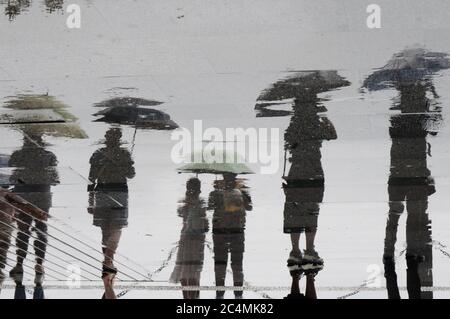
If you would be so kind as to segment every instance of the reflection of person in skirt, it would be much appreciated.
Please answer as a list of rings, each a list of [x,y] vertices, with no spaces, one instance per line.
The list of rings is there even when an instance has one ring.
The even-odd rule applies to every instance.
[[[182,286],[199,286],[201,272],[203,268],[204,257],[205,235],[208,231],[208,221],[206,215],[206,205],[203,199],[199,197],[201,190],[200,180],[196,178],[190,178],[186,185],[186,196],[178,210],[178,214],[183,220],[183,225],[181,231],[175,267],[170,278],[170,282],[175,283],[181,283]],[[183,297],[186,299],[195,299],[199,298],[200,292],[197,290],[183,290]]]
[[[306,93],[295,100],[294,111],[290,124],[285,133],[285,146],[291,155],[289,159],[291,165],[288,175],[283,177],[286,182],[283,186],[286,198],[284,210],[284,232],[291,234],[292,249],[288,261],[289,270],[300,267],[304,270],[313,270],[320,271],[323,267],[323,260],[319,256],[314,246],[314,242],[317,230],[318,215],[324,194],[324,174],[321,162],[321,149],[323,140],[329,140],[337,138],[333,124],[325,117],[319,116],[318,112],[327,111],[324,107],[319,105],[319,100],[314,92]],[[299,247],[300,235],[305,232],[306,246],[303,257]]]
[[[216,286],[224,286],[228,261],[228,255],[230,254],[234,286],[237,287],[242,287],[244,282],[243,265],[243,258],[245,246],[245,234],[246,212],[252,210],[252,204],[250,196],[248,193],[236,178],[236,174],[224,173],[224,181],[216,181],[215,190],[210,194],[209,198],[208,207],[214,210],[213,221],[213,236]],[[235,291],[234,293],[236,298],[242,298],[244,291]],[[218,290],[216,296],[220,299],[224,297],[224,290]]]
[[[135,177],[134,163],[129,151],[120,147],[122,134],[120,129],[114,128],[108,130],[105,136],[105,140],[106,147],[97,150],[92,156],[90,160],[91,165],[89,179],[93,183],[88,186],[89,196],[89,206],[88,210],[93,216],[93,224],[101,228],[102,234],[102,248],[104,256],[102,277],[105,284],[105,298],[116,298],[112,288],[117,270],[114,264],[114,256],[118,246],[123,228],[128,225],[128,190],[127,179]]]

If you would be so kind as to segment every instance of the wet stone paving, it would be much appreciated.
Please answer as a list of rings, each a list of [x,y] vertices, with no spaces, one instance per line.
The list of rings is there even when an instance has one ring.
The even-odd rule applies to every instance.
[[[436,299],[450,297],[450,94],[450,4],[447,0],[377,1],[381,11],[379,27],[371,28],[366,5],[357,0],[341,2],[329,0],[168,1],[46,0],[0,0],[0,207],[0,299],[109,298],[319,298]]]

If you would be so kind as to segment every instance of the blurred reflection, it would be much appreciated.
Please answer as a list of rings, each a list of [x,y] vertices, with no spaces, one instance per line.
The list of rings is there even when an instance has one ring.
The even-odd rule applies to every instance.
[[[8,16],[8,19],[11,21],[23,11],[28,9],[31,3],[31,0],[4,0],[0,2],[0,4],[1,4],[5,6],[5,10],[4,11],[6,16]]]
[[[398,221],[405,208],[404,201],[408,213],[406,223],[406,239],[407,280],[409,297],[413,299],[425,298],[429,299],[433,297],[432,291],[421,292],[421,287],[433,287],[432,270],[432,253],[431,222],[427,213],[428,203],[428,196],[432,195],[435,191],[434,181],[427,166],[427,157],[430,146],[425,139],[430,132],[428,128],[431,121],[440,121],[440,117],[430,110],[431,102],[426,96],[428,90],[435,91],[430,83],[422,82],[416,83],[398,83],[396,87],[400,93],[400,103],[398,107],[401,113],[391,116],[390,136],[392,140],[391,155],[391,167],[388,185],[389,201],[389,213],[387,222],[384,255],[385,273],[389,298],[399,298],[396,276],[394,256]]]
[[[252,211],[252,205],[251,198],[242,180],[236,179],[237,174],[229,173],[223,173],[223,180],[214,181],[214,190],[209,194],[208,209],[214,210],[212,222],[213,226],[214,259],[215,265],[215,279],[217,287],[225,286],[226,271],[228,262],[228,256],[230,255],[234,286],[237,287],[242,287],[244,282],[243,265],[243,258],[245,247],[245,235],[246,211]],[[220,299],[224,297],[224,290],[217,290],[216,297]],[[243,291],[235,291],[234,293],[236,298],[243,298]]]
[[[128,225],[128,188],[127,179],[133,178],[135,175],[134,163],[130,153],[127,149],[121,147],[121,141],[122,133],[119,128],[110,128],[105,135],[105,142],[106,146],[97,150],[92,156],[90,160],[90,164],[89,181],[92,183],[88,186],[89,198],[89,205],[88,212],[93,215],[93,222],[94,226],[100,227],[102,232],[102,249],[104,256],[102,276],[105,286],[105,292],[104,299],[116,298],[113,289],[114,281],[117,270],[114,264],[114,256],[118,246],[121,237],[122,229]]]
[[[13,222],[14,209],[9,205],[5,203],[6,199],[5,193],[1,191],[3,189],[0,189],[0,293],[2,288],[3,283],[6,277],[5,270],[7,263],[7,256],[10,245],[12,229],[11,226]]]
[[[47,12],[51,13],[56,11],[60,11],[63,10],[64,0],[44,0]]]
[[[5,9],[4,11],[6,16],[8,16],[9,20],[12,21],[20,14],[24,11],[28,10],[32,2],[31,0],[1,0],[0,3],[2,5],[4,5]],[[63,11],[64,0],[43,0],[47,12],[52,13],[56,11]]]
[[[181,283],[182,286],[200,286],[200,277],[203,267],[204,257],[205,235],[208,231],[209,227],[206,215],[206,202],[200,197],[201,189],[201,184],[199,179],[195,178],[190,178],[186,184],[186,194],[184,199],[178,209],[178,215],[183,219],[183,226],[181,230],[177,255],[176,264],[170,278],[170,282],[175,283]],[[200,290],[183,290],[183,297],[186,299],[198,299],[200,295]]]
[[[431,79],[433,72],[450,66],[445,54],[428,52],[422,49],[404,51],[395,55],[385,67],[369,76],[365,82],[365,87],[374,90],[391,86],[400,92],[399,102],[390,109],[400,112],[390,117],[390,136],[392,140],[390,174],[388,183],[389,207],[383,258],[388,295],[389,299],[400,299],[395,266],[395,247],[399,218],[406,208],[408,214],[406,222],[406,236],[407,286],[409,298],[414,299],[433,299],[433,291],[422,291],[422,289],[433,287],[432,268],[432,249],[431,222],[427,212],[429,196],[435,193],[434,181],[427,166],[427,156],[431,154],[431,146],[427,141],[428,135],[436,135],[442,120],[441,109],[435,101],[438,97]]]
[[[283,187],[286,198],[284,208],[284,232],[290,234],[292,247],[287,263],[292,279],[291,293],[285,298],[316,298],[314,279],[318,272],[323,269],[323,260],[316,251],[314,243],[318,225],[318,217],[324,194],[324,174],[321,161],[321,153],[322,141],[337,139],[336,131],[333,124],[324,114],[327,110],[322,104],[317,94],[350,85],[348,81],[338,75],[336,71],[312,71],[310,72],[298,72],[293,76],[275,83],[261,94],[255,108],[260,113],[256,116],[275,116],[292,115],[290,123],[284,134],[286,158],[290,165],[288,172],[283,171]],[[299,282],[302,275],[306,275],[306,295],[300,293]],[[305,233],[305,248],[302,254],[300,247],[300,241],[301,233]],[[293,111],[279,110],[279,107],[284,104],[288,104],[292,106]]]
[[[53,153],[45,149],[45,144],[41,134],[28,134],[24,131],[23,145],[21,149],[12,153],[9,162],[9,166],[16,168],[10,178],[10,183],[14,185],[13,192],[19,194],[22,198],[48,213],[52,205],[52,197],[51,186],[55,186],[59,183],[59,179],[56,167],[57,165],[57,158]],[[29,241],[31,233],[35,233],[33,245],[36,258],[35,271],[35,293],[34,298],[40,299],[44,297],[42,287],[44,276],[44,271],[43,262],[45,258],[47,243],[47,226],[46,222],[32,217],[30,214],[24,211],[19,211],[17,215],[17,226],[19,231],[16,240],[16,248],[17,262],[15,267],[10,271],[10,275],[15,281],[19,289],[22,285],[23,275],[23,263],[27,255]],[[26,297],[20,290],[18,296]]]

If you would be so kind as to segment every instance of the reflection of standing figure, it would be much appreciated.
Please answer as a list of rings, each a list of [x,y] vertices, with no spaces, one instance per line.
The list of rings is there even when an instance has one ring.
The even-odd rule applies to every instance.
[[[42,135],[36,134],[37,135],[29,134],[24,137],[24,142],[22,148],[12,153],[9,162],[9,166],[16,168],[10,178],[10,183],[14,185],[13,191],[21,196],[22,198],[48,213],[52,205],[52,199],[51,186],[57,185],[59,182],[58,174],[56,169],[57,163],[57,158],[53,153],[44,149]],[[28,245],[31,233],[34,229],[37,239],[35,239],[33,245],[36,257],[35,274],[36,272],[35,283],[38,289],[35,293],[37,294],[36,298],[43,298],[43,292],[39,291],[43,281],[44,271],[43,263],[45,256],[47,241],[47,226],[46,222],[34,218],[25,212],[21,211],[17,216],[18,220],[17,224],[19,231],[16,242],[17,265],[11,270],[10,274],[17,283],[21,284],[23,276],[23,263],[27,255]]]
[[[208,230],[208,221],[206,215],[206,204],[203,199],[199,197],[201,190],[200,180],[196,178],[191,178],[186,185],[186,196],[178,210],[178,214],[183,220],[183,225],[180,236],[175,269],[174,269],[170,278],[170,282],[179,283],[183,286],[200,286],[200,276],[203,268],[204,256],[205,234]],[[183,297],[186,299],[198,299],[200,295],[199,290],[183,291]]]
[[[294,114],[285,135],[286,148],[291,154],[290,160],[291,166],[287,176],[285,178],[284,190],[286,197],[284,213],[284,232],[291,234],[292,250],[288,262],[288,267],[301,263],[303,268],[320,270],[323,266],[323,261],[319,256],[314,246],[318,216],[324,193],[324,175],[321,163],[321,152],[322,140],[336,139],[336,134],[333,124],[325,117],[319,117],[318,110],[324,111],[318,107],[318,98],[312,91],[310,96],[303,95],[304,100],[296,99],[294,106]],[[301,232],[305,232],[306,246],[303,258],[299,246]]]
[[[287,78],[276,82],[261,94],[255,107],[259,112],[258,116],[282,116],[292,114],[290,124],[285,133],[285,169],[288,152],[291,166],[287,175],[283,172],[285,181],[283,187],[286,198],[284,208],[284,232],[290,234],[292,247],[287,263],[292,279],[291,292],[287,298],[304,298],[299,289],[299,280],[304,273],[307,278],[306,298],[315,299],[314,277],[323,267],[323,260],[315,249],[314,243],[317,230],[318,216],[324,193],[324,174],[321,159],[321,153],[322,141],[336,139],[337,135],[334,127],[327,117],[318,114],[328,111],[320,102],[318,94],[351,84],[335,71],[312,71],[308,72],[298,72]],[[281,104],[291,103],[293,98],[293,112],[275,109]],[[300,234],[305,233],[306,245],[303,256],[300,247]]]
[[[209,198],[208,207],[214,210],[213,219],[213,236],[216,286],[224,286],[228,261],[228,255],[230,254],[233,276],[234,286],[238,287],[242,287],[244,282],[243,265],[243,256],[245,248],[245,233],[246,211],[252,210],[252,205],[250,195],[244,190],[244,186],[239,183],[236,178],[236,174],[226,173],[223,175],[224,181],[216,181],[215,190],[210,194]],[[224,298],[224,292],[222,289],[216,292],[217,298]],[[234,293],[236,298],[242,298],[244,291],[235,291]]]
[[[111,287],[117,271],[114,265],[114,255],[117,249],[123,227],[127,226],[128,222],[128,190],[127,179],[135,177],[134,163],[128,150],[120,147],[122,134],[120,129],[116,128],[110,128],[105,135],[106,141],[105,140],[106,147],[97,150],[92,156],[90,160],[90,168],[89,179],[92,184],[88,186],[89,196],[89,213],[93,214],[93,224],[101,228],[104,259],[103,266],[103,273],[102,278],[107,281],[107,279]]]
[[[427,95],[437,100],[438,96],[432,83],[432,76],[438,71],[450,68],[450,60],[447,53],[431,52],[421,48],[405,49],[395,54],[384,67],[376,71],[365,79],[363,86],[370,91],[374,91],[394,87],[400,94],[400,102],[390,109],[401,113],[391,116],[390,136],[392,140],[390,174],[388,185],[389,201],[389,211],[387,224],[383,258],[388,294],[389,299],[396,299],[400,298],[397,282],[394,253],[397,236],[398,221],[406,206],[407,213],[406,229],[407,247],[406,252],[407,268],[407,284],[409,297],[429,299],[433,297],[432,291],[421,291],[423,287],[432,287],[432,253],[431,222],[427,213],[428,203],[428,197],[435,192],[434,182],[427,165],[427,155],[431,155],[431,146],[427,142],[428,134],[435,136],[442,120],[441,109]]]
[[[405,208],[405,201],[408,214],[406,224],[406,232],[407,248],[406,252],[407,266],[407,280],[409,297],[414,299],[427,298],[432,298],[432,291],[421,292],[421,287],[432,287],[432,267],[431,222],[427,213],[428,203],[428,197],[435,192],[434,182],[427,165],[427,156],[429,149],[426,138],[429,132],[428,128],[431,121],[440,122],[440,114],[430,112],[430,101],[426,96],[429,84],[425,82],[412,83],[401,83],[396,86],[401,95],[399,108],[401,113],[391,117],[390,135],[392,140],[391,155],[391,166],[388,190],[389,196],[389,213],[387,222],[384,255],[385,272],[389,298],[400,298],[396,277],[394,257],[398,221]],[[430,89],[434,92],[434,88]]]

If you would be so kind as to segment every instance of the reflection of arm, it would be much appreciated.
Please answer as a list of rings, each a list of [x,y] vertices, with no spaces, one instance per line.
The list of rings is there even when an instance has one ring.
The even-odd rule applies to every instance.
[[[97,152],[95,152],[92,156],[90,160],[90,167],[89,176],[88,178],[90,182],[94,184],[98,178],[98,176],[100,169],[100,160]]]
[[[245,210],[250,211],[252,211],[253,207],[252,206],[252,202],[250,194],[246,191],[245,190],[241,190],[243,197]]]

